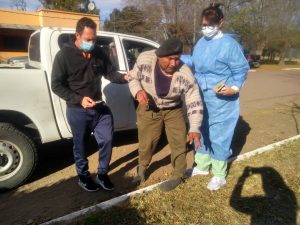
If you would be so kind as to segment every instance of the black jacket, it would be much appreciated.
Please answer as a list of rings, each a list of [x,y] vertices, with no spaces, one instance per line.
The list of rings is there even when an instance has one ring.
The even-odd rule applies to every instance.
[[[82,98],[86,96],[91,98],[94,100],[101,100],[102,96],[101,89],[101,79],[102,75],[113,83],[125,83],[127,82],[122,74],[118,73],[108,57],[101,48],[96,46],[91,53],[91,58],[89,59],[85,58],[81,50],[72,42],[64,45],[62,49],[57,54],[54,60],[52,72],[51,87],[52,91],[67,102],[68,105],[80,105]]]

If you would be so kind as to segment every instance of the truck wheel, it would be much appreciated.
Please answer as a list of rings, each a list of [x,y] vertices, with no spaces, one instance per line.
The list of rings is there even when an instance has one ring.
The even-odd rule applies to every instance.
[[[20,185],[26,181],[30,176],[34,170],[36,165],[37,159],[37,150],[34,143],[24,134],[10,124],[4,123],[0,123],[0,188],[1,190],[14,188]]]

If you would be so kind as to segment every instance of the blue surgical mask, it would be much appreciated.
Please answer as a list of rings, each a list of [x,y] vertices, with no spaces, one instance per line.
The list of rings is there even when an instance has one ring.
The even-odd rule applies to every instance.
[[[210,39],[216,35],[219,31],[219,27],[217,26],[202,26],[201,30],[203,35],[207,38]]]
[[[92,42],[81,41],[83,42],[81,43],[80,48],[85,52],[89,52],[93,50],[95,44]]]

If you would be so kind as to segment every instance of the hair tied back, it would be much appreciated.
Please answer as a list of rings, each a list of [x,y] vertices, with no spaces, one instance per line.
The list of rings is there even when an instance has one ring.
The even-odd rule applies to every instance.
[[[216,8],[214,9],[220,8],[220,7],[222,4],[214,2],[210,4],[211,9],[212,8]]]

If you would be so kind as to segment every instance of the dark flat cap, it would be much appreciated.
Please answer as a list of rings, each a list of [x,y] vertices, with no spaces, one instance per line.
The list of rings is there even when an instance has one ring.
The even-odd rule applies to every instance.
[[[175,38],[172,38],[165,40],[156,51],[156,55],[159,57],[163,57],[172,55],[181,54],[183,50],[183,44],[179,39]]]

